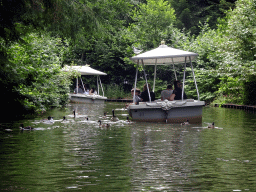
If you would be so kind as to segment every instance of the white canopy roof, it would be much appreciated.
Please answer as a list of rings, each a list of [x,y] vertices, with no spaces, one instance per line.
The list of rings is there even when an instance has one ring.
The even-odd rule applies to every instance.
[[[66,72],[74,70],[79,72],[80,73],[82,74],[80,75],[107,75],[106,73],[96,70],[87,65],[83,66],[68,66],[66,65],[62,70]]]
[[[130,59],[134,61],[136,64],[139,60],[139,64],[142,64],[142,59],[144,63],[144,65],[155,65],[155,64],[159,65],[163,65],[185,63],[185,58],[187,63],[188,61],[189,63],[189,57],[191,57],[191,61],[193,61],[199,55],[196,53],[190,52],[177,49],[169,47],[163,43],[159,47],[154,49],[135,56],[131,58]]]

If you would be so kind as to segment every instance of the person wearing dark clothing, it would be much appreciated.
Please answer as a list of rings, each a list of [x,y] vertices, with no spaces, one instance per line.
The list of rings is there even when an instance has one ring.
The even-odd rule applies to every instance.
[[[174,89],[173,93],[171,97],[171,100],[182,100],[182,83],[180,81],[176,80],[175,82],[174,80]],[[187,97],[184,91],[183,95],[183,99],[187,99]]]
[[[74,93],[76,94],[79,93],[84,93],[84,92],[81,85],[79,83],[78,87],[78,91],[77,93],[77,88],[74,89]]]
[[[148,91],[147,88],[147,84],[145,84],[143,90],[142,94],[141,92],[140,98],[142,99],[142,103],[143,102],[149,101]],[[154,92],[151,91],[151,88],[149,83],[148,85],[150,93],[151,101],[154,101],[155,100],[155,96]]]

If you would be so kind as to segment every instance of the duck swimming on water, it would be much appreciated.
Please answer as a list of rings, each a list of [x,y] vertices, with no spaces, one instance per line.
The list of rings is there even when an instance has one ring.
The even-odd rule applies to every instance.
[[[104,112],[104,116],[103,114],[102,118],[105,119],[107,118],[107,112]]]
[[[19,125],[21,126],[20,129],[21,131],[26,130],[32,130],[35,129],[30,126],[24,127],[24,124],[22,123]]]
[[[187,118],[187,121],[180,124],[183,125],[189,125],[189,120]]]
[[[133,124],[133,123],[129,118],[127,115],[127,120],[124,122],[127,124]]]
[[[215,128],[214,121],[212,124],[208,125],[208,128],[210,128],[214,129]]]
[[[97,124],[97,121],[92,121],[88,119],[90,118],[86,117],[83,121],[79,121],[82,123],[91,124]]]
[[[119,121],[118,116],[117,118],[114,114],[114,109],[112,109],[112,115],[113,113],[111,120],[114,121]]]
[[[98,119],[99,125],[99,127],[105,127],[109,128],[110,126],[110,124],[102,124],[100,119],[99,121]]]
[[[49,116],[48,117],[49,122],[51,120],[53,120],[53,117]]]
[[[68,122],[68,118],[67,120],[66,116],[63,116],[62,122]]]
[[[48,124],[53,124],[54,122],[53,117],[49,116],[48,116],[47,120],[42,120],[43,123]]]

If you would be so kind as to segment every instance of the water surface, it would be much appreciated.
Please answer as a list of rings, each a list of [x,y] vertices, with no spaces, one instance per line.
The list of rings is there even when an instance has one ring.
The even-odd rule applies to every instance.
[[[109,102],[102,105],[82,104],[70,104],[66,110],[54,110],[40,116],[33,118],[1,124],[1,141],[0,178],[1,182],[0,189],[4,191],[116,191],[255,191],[256,185],[256,125],[256,114],[235,109],[204,107],[203,112],[203,123],[199,124],[182,126],[177,124],[126,122],[127,111],[123,110],[124,103],[113,103]],[[26,126],[32,125],[36,130],[20,132],[19,127],[20,122]],[[118,122],[110,122],[112,108],[116,109],[114,114],[119,118]],[[56,121],[52,123],[42,120],[52,115]],[[208,129],[206,125],[214,121],[217,129]],[[109,123],[110,127],[99,127],[98,119],[101,119],[103,124]],[[108,119],[102,118],[104,111],[108,111]],[[63,115],[67,117],[68,121],[62,122]],[[76,110],[77,117],[73,118],[73,110]]]

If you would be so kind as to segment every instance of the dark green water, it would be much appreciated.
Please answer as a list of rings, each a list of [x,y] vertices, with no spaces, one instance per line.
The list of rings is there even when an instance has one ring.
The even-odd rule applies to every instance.
[[[125,105],[121,103],[106,103],[102,105],[83,105],[73,104],[69,106],[67,110],[52,110],[49,114],[31,119],[6,123],[1,123],[1,134],[0,187],[1,191],[70,191],[255,191],[256,187],[256,115],[242,110],[219,108],[203,108],[203,123],[199,125],[189,125],[183,126],[175,124],[139,123],[128,124],[124,122],[128,111],[116,110],[115,115],[119,117],[120,121],[111,124],[110,128],[99,127],[98,121],[106,110],[111,117],[111,109],[120,109]],[[55,120],[61,120],[64,115],[68,118],[68,122],[57,121],[52,124],[48,124],[39,120],[45,119],[49,115],[53,116]],[[36,130],[19,132],[19,124],[23,122],[25,126],[32,125]],[[206,129],[207,124],[214,121],[217,129]],[[74,108],[78,113],[78,117],[74,119],[71,114]],[[89,117],[89,121],[85,121],[85,116]],[[101,119],[105,125],[104,119]]]

